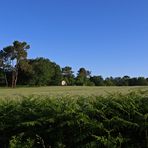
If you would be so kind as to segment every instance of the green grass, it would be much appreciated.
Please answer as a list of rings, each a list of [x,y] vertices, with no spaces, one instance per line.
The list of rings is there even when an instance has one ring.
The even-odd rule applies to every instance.
[[[94,95],[96,96],[101,95],[105,95],[109,93],[114,93],[118,92],[124,94],[128,93],[132,91],[143,90],[148,90],[148,87],[137,86],[135,87],[97,87],[73,86],[62,87],[60,86],[50,86],[48,87],[24,87],[12,89],[10,88],[0,88],[0,98],[3,97],[9,97],[14,98],[18,96],[38,95],[42,95],[57,96],[69,95],[72,96],[78,95],[85,96],[90,96]]]

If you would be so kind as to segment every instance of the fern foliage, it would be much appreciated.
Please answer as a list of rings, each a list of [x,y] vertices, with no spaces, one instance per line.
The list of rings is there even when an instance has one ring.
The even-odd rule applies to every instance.
[[[7,147],[14,148],[23,147],[50,148],[48,147],[55,148],[101,148],[144,148],[148,147],[148,99],[147,95],[134,93],[126,95],[116,94],[110,94],[104,97],[100,96],[85,97],[81,96],[72,97],[68,96],[55,98],[47,96],[35,96],[23,97],[16,99],[7,98],[0,100],[0,147],[4,148]]]

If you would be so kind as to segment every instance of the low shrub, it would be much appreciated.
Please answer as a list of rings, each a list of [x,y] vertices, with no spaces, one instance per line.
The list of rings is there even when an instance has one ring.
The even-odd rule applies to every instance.
[[[132,148],[144,148],[148,147],[148,96],[143,94],[131,93],[126,95],[116,94],[110,94],[107,96],[99,96],[85,97],[81,96],[73,97],[68,96],[66,97],[60,97],[54,98],[46,96],[35,96],[23,97],[19,99],[1,99],[0,104],[0,147],[5,148],[5,147],[16,148],[22,147],[27,148],[35,147],[52,148],[65,148],[63,147],[72,148],[83,148],[102,147],[115,148],[119,147]]]

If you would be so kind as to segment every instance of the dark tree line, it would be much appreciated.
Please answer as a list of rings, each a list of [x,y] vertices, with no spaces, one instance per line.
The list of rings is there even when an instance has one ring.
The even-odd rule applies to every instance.
[[[57,85],[55,86],[61,85],[61,81],[65,81],[66,85],[71,86],[75,85],[80,86],[138,86],[143,86],[148,85],[148,78],[140,77],[136,77],[132,78],[128,76],[120,77],[109,77],[104,79],[102,76],[91,76],[91,72],[82,67],[78,71],[76,76],[75,77],[74,72],[70,66],[65,66],[67,67],[62,68],[57,64],[56,63],[42,57],[34,59],[27,59],[27,50],[31,47],[25,42],[14,41],[13,44],[4,48],[0,51],[0,86],[7,86],[16,87],[16,83],[17,85],[34,86],[44,86]]]

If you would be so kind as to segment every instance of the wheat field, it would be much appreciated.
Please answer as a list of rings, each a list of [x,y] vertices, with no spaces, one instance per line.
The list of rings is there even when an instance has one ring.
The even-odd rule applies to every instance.
[[[78,95],[85,96],[92,96],[92,95],[96,96],[101,95],[105,95],[111,93],[119,93],[126,94],[132,91],[136,91],[143,90],[143,91],[148,90],[148,87],[141,86],[131,87],[104,87],[98,87],[80,86],[64,86],[66,87],[58,86],[50,86],[48,87],[22,87],[13,89],[11,88],[0,88],[0,98],[3,97],[9,97],[14,98],[18,96],[38,95],[58,96],[63,96],[67,95],[74,96]]]

